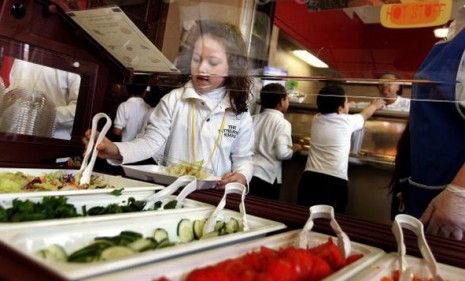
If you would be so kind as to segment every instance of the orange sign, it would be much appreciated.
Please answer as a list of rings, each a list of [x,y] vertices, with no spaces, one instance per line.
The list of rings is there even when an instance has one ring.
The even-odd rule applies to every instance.
[[[448,0],[432,0],[430,1],[418,1],[414,2],[410,1],[406,3],[394,4],[386,4],[381,7],[380,20],[382,25],[388,28],[413,28],[435,26],[442,25],[448,22],[450,18],[452,9],[452,1]]]

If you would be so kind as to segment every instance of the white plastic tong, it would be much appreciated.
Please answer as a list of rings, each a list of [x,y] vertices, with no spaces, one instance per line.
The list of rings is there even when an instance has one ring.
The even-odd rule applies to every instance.
[[[406,256],[406,247],[404,241],[403,228],[411,230],[417,237],[417,241],[420,252],[425,261],[427,267],[431,272],[434,281],[445,281],[440,275],[438,266],[434,257],[425,239],[423,223],[417,219],[411,216],[403,214],[400,214],[395,217],[392,229],[398,245],[399,266],[400,276],[399,281],[411,281],[413,276],[412,268],[408,266]]]
[[[326,205],[314,205],[309,208],[310,215],[304,227],[299,236],[299,248],[308,248],[310,245],[310,233],[314,225],[313,220],[317,218],[323,218],[330,219],[330,225],[333,230],[337,236],[337,242],[338,246],[342,251],[346,259],[350,255],[351,249],[350,239],[347,235],[341,228],[335,219],[334,210],[332,206]]]
[[[212,232],[217,219],[222,211],[226,205],[226,198],[228,194],[235,193],[241,195],[241,201],[239,206],[239,210],[241,215],[241,219],[243,226],[243,231],[248,231],[249,229],[247,218],[246,210],[244,201],[245,199],[247,188],[242,184],[237,182],[233,182],[225,185],[224,194],[222,198],[215,209],[207,220],[204,226],[203,230],[203,234]]]
[[[197,189],[197,182],[196,177],[189,175],[181,176],[172,183],[161,190],[150,196],[146,200],[146,204],[143,210],[147,210],[151,208],[155,202],[160,201],[171,195],[179,189],[180,187],[184,186],[181,192],[177,195],[176,200],[177,201],[176,208],[182,206],[184,199],[191,193]]]
[[[110,128],[112,124],[112,122],[108,115],[104,113],[98,113],[93,117],[92,122],[91,133],[88,145],[87,146],[84,158],[81,165],[80,170],[77,172],[80,177],[79,184],[81,185],[90,183],[91,176],[94,165],[98,154],[97,147],[103,140],[106,134]],[[97,132],[98,121],[103,118],[106,118],[106,123],[100,132],[96,141],[94,141],[96,136]],[[89,157],[92,153],[92,155],[89,162]]]

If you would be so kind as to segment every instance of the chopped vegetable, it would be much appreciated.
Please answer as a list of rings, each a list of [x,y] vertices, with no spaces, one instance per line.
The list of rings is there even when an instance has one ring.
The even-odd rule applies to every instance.
[[[119,188],[121,189],[115,189],[111,192],[109,193],[115,196],[121,196],[122,194],[122,190],[123,192],[124,188]]]

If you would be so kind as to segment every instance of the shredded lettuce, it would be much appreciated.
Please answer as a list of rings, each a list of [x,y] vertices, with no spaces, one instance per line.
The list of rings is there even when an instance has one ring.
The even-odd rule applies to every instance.
[[[15,192],[21,192],[23,188],[27,183],[31,181],[33,177],[29,177],[23,173],[21,172],[11,173],[13,172],[2,172],[4,173],[0,173],[0,192],[6,193]]]

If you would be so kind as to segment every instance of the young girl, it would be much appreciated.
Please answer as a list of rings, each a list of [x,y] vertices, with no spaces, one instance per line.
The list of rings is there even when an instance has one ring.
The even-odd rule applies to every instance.
[[[135,162],[149,158],[159,151],[163,150],[164,165],[172,165],[184,161],[191,163],[201,162],[206,170],[222,178],[217,185],[222,186],[229,182],[239,182],[245,184],[251,179],[253,168],[252,160],[254,141],[252,120],[247,108],[247,102],[250,86],[250,81],[247,75],[247,59],[245,55],[246,47],[238,29],[231,25],[206,21],[197,22],[187,41],[187,47],[181,61],[190,61],[191,80],[182,87],[174,90],[162,98],[151,115],[144,135],[129,142],[113,143],[106,138],[98,147],[100,157],[116,161],[120,164]],[[89,130],[83,140],[87,144],[90,134]]]

